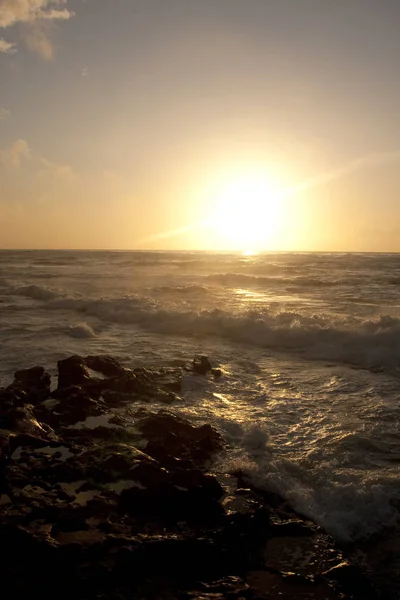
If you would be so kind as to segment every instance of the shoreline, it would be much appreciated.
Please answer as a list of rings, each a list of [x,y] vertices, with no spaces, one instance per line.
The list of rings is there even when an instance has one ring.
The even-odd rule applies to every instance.
[[[182,370],[191,370],[194,377],[221,376],[204,357],[182,367],[155,369],[140,368],[129,371],[110,356],[74,357],[58,361],[58,387],[51,392],[51,379],[41,366],[16,372],[13,384],[0,390],[0,494],[0,544],[4,558],[0,572],[13,600],[37,591],[44,598],[108,599],[149,598],[215,599],[310,598],[348,599],[383,598],[370,581],[323,529],[295,511],[280,495],[253,488],[241,473],[214,472],[217,458],[221,462],[227,443],[211,425],[196,426],[168,411],[168,405],[180,404]]]

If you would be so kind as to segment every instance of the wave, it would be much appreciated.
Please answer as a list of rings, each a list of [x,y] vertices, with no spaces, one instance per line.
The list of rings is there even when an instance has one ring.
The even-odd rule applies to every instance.
[[[157,286],[148,290],[152,293],[160,293],[170,295],[181,295],[185,296],[209,294],[210,290],[208,286],[196,284],[190,284],[192,285],[176,286]]]
[[[89,298],[68,295],[64,291],[37,285],[18,287],[14,292],[42,302],[42,306],[48,310],[66,310],[97,319],[103,322],[137,326],[149,331],[157,333],[195,337],[214,337],[273,350],[300,353],[310,359],[331,360],[365,366],[383,366],[392,367],[400,365],[400,319],[385,314],[373,319],[340,318],[329,314],[284,310],[276,303],[259,308],[237,311],[225,309],[199,310],[190,309],[181,303],[177,305],[158,302],[153,298],[136,295],[119,297]]]
[[[13,293],[16,295],[31,298],[37,300],[49,300],[59,298],[62,291],[51,288],[44,286],[33,284],[23,286],[19,286],[13,289]]]
[[[320,525],[337,540],[346,543],[365,541],[376,535],[383,534],[389,530],[393,533],[400,525],[400,516],[396,500],[400,500],[398,481],[385,478],[375,478],[363,473],[353,480],[346,475],[333,474],[334,466],[329,470],[330,476],[318,468],[306,470],[295,463],[282,459],[275,458],[273,454],[267,451],[268,463],[259,457],[247,456],[246,446],[240,456],[225,463],[225,468],[229,471],[242,471],[247,479],[257,487],[278,493],[287,499],[296,510]]]
[[[319,287],[329,287],[344,283],[337,281],[329,280],[312,277],[306,277],[298,276],[290,278],[277,276],[266,277],[253,275],[249,275],[241,273],[219,273],[205,276],[206,280],[228,288],[243,287],[249,288],[254,287],[273,287],[282,286],[287,287],[296,286],[305,288],[310,287],[314,288]]]
[[[76,325],[68,327],[66,332],[70,337],[77,338],[88,339],[96,337],[96,333],[91,326],[84,322],[85,323],[80,323]]]

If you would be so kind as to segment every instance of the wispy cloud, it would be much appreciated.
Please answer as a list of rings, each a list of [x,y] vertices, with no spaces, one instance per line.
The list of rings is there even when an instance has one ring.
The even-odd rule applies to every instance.
[[[0,165],[7,167],[14,168],[18,168],[21,166],[23,159],[28,158],[30,154],[30,149],[29,145],[27,141],[23,139],[18,139],[8,147],[2,151],[0,148]]]
[[[0,52],[8,54],[12,54],[16,52],[16,48],[14,43],[12,43],[8,42],[2,38],[0,38]]]
[[[0,107],[0,121],[3,120],[5,120],[10,115],[10,111],[2,107]]]
[[[29,48],[37,53],[44,58],[49,59],[53,57],[54,51],[49,34],[48,27],[50,23],[69,20],[75,15],[68,7],[68,0],[1,0],[0,7],[0,28],[6,29],[18,24],[24,25],[22,32],[22,37]],[[0,51],[10,53],[16,52],[15,44],[7,42],[3,39],[0,39]]]
[[[38,173],[39,178],[50,176],[58,180],[61,180],[65,182],[71,182],[77,179],[78,175],[74,169],[70,165],[66,164],[60,164],[52,162],[45,158],[41,158],[40,161],[42,168]]]

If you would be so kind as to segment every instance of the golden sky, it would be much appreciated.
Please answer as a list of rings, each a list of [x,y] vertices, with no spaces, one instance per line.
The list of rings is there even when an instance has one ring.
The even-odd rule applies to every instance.
[[[400,1],[353,0],[342,2],[319,0],[0,0],[0,248],[51,248],[289,250],[400,251],[400,122],[399,37]]]

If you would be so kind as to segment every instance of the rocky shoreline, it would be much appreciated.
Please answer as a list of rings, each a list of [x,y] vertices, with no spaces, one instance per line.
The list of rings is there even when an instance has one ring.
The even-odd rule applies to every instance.
[[[58,388],[51,390],[51,378],[40,366],[16,372],[13,384],[0,390],[0,535],[2,595],[8,600],[30,597],[72,599],[178,599],[229,600],[284,599],[349,599],[382,598],[361,571],[346,558],[334,542],[322,529],[294,511],[279,495],[253,488],[241,473],[215,473],[215,462],[228,448],[220,434],[210,425],[195,426],[170,412],[164,405],[183,401],[179,396],[183,370],[190,369],[193,377],[222,376],[203,356],[188,367],[128,370],[110,356],[72,357],[58,362]]]

